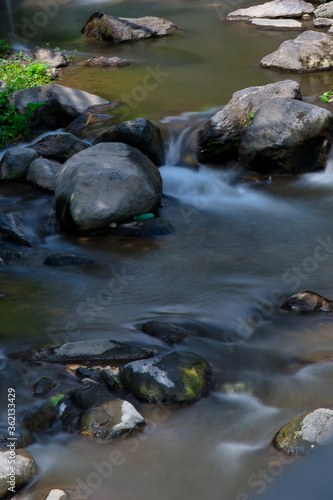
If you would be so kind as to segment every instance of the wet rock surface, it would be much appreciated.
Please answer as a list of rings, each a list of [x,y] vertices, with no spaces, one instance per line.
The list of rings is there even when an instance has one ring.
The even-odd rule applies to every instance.
[[[118,57],[113,57],[97,56],[89,59],[85,64],[89,67],[95,67],[99,68],[99,67],[103,68],[110,67],[114,68],[125,67],[129,65],[130,65],[130,61],[127,59],[122,58]]]
[[[153,356],[153,350],[130,342],[119,342],[111,340],[93,340],[91,341],[84,341],[67,343],[60,346],[33,352],[31,356],[32,360],[43,360],[51,362],[55,362],[64,363],[68,362],[93,361],[99,361],[103,360],[108,361],[112,360],[122,362],[136,359],[145,359]]]
[[[155,17],[129,18],[124,18],[114,17],[98,12],[94,12],[82,29],[82,33],[87,36],[100,40],[105,40],[114,43],[133,41],[150,38],[155,38],[175,34],[178,28],[172,23],[166,20]]]
[[[90,264],[94,262],[93,260],[88,258],[72,254],[64,254],[58,253],[60,254],[53,254],[49,256],[45,259],[44,264],[49,266],[60,267],[74,265],[79,265]]]
[[[37,408],[24,416],[23,421],[25,428],[29,431],[33,433],[37,433],[51,428],[55,422],[57,417],[57,413],[54,407],[50,401],[39,404]]]
[[[33,393],[36,395],[42,395],[47,393],[53,389],[57,384],[57,382],[52,379],[45,377],[43,377],[36,382],[33,387]]]
[[[26,177],[27,181],[31,182],[42,189],[46,189],[51,191],[55,191],[56,185],[57,177],[62,167],[61,163],[43,158],[38,158],[31,163]]]
[[[33,149],[38,155],[48,159],[56,161],[60,163],[64,163],[74,155],[90,147],[90,145],[70,134],[56,134],[54,135],[49,135],[43,138],[29,147],[28,149]]]
[[[163,219],[159,218],[155,218],[144,221],[138,221],[122,224],[115,228],[111,228],[107,231],[112,235],[122,239],[133,238],[137,238],[152,239],[164,237],[173,235],[176,231],[174,227],[167,221]]]
[[[160,338],[169,344],[180,343],[189,335],[191,334],[189,331],[176,324],[172,323],[163,322],[155,321],[150,321],[141,325],[141,331],[149,335]]]
[[[29,451],[18,449],[15,452],[15,471],[13,475],[15,479],[13,482],[15,487],[14,491],[21,489],[35,477],[37,473],[37,467],[33,457]],[[8,478],[7,473],[8,462],[11,458],[10,451],[0,451],[0,498],[6,497],[8,492],[8,487],[10,486],[7,482]]]
[[[273,445],[279,450],[287,454],[305,455],[312,451],[319,445],[325,444],[332,440],[333,436],[333,411],[329,409],[319,408],[320,409],[297,416],[280,429],[273,439]]]
[[[23,178],[25,177],[32,162],[38,158],[38,153],[30,149],[19,147],[14,147],[5,152],[4,156],[0,162],[0,179],[5,180],[13,180]]]
[[[0,235],[1,239],[7,240],[16,244],[29,247],[32,247],[35,242],[34,235],[28,232],[20,218],[16,215],[12,213],[6,213],[0,212]]]
[[[174,352],[165,356],[153,358],[145,361],[138,361],[127,364],[120,371],[122,385],[137,397],[142,400],[154,403],[192,403],[208,392],[211,373],[210,367],[205,360],[198,355],[187,352]]]
[[[333,311],[333,299],[328,299],[314,292],[308,290],[293,295],[286,300],[282,305],[282,309],[291,311],[300,312],[325,311]]]

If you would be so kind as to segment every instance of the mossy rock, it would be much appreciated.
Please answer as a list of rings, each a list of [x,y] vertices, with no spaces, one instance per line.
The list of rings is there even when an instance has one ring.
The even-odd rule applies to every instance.
[[[148,360],[137,361],[125,365],[121,371],[121,384],[142,400],[154,403],[192,403],[208,392],[208,389],[211,376],[211,370],[209,365],[203,358],[196,354],[188,352],[174,352],[162,357],[158,357]]]
[[[327,443],[333,436],[333,410],[320,408],[314,411],[302,414],[294,418],[280,429],[273,439],[272,444],[279,450],[289,454],[304,455],[309,453],[319,445]]]

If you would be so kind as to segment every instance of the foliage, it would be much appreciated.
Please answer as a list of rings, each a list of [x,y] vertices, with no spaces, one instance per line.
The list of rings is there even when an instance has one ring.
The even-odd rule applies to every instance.
[[[247,126],[248,126],[252,124],[255,114],[256,113],[252,113],[251,112],[250,117],[249,121],[244,125]]]
[[[321,95],[321,101],[328,102],[333,102],[333,91],[329,90],[325,92]]]
[[[29,134],[29,121],[31,114],[35,109],[43,104],[28,104],[28,111],[24,114],[18,114],[15,108],[10,102],[10,94],[18,90],[43,85],[51,81],[51,77],[48,73],[49,68],[46,64],[38,62],[32,62],[22,58],[22,53],[15,57],[1,62],[0,69],[0,79],[3,89],[0,93],[0,147],[4,147],[8,143],[15,140],[19,136],[24,136]],[[4,41],[0,40],[0,49],[5,46]]]
[[[0,58],[2,58],[6,57],[10,49],[10,45],[5,42],[5,40],[0,40]]]

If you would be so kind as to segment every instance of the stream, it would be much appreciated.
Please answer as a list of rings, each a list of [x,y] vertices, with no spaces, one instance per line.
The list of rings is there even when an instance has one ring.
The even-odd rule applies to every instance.
[[[140,332],[139,325],[149,320],[175,322],[194,333],[175,349],[198,353],[211,364],[215,383],[210,394],[192,405],[176,408],[151,405],[130,399],[149,424],[144,431],[128,439],[115,439],[101,444],[61,432],[58,427],[36,436],[38,441],[29,447],[40,472],[25,492],[56,488],[78,488],[95,500],[250,500],[264,498],[284,478],[309,459],[284,456],[271,446],[272,437],[292,416],[321,407],[333,408],[333,363],[304,364],[299,358],[333,350],[333,318],[331,314],[297,315],[281,312],[280,307],[286,297],[301,290],[312,290],[327,297],[333,296],[333,230],[331,213],[333,201],[332,158],[325,172],[294,177],[278,176],[263,182],[239,182],[237,170],[224,171],[196,164],[192,152],[196,133],[216,108],[226,103],[235,90],[290,78],[299,81],[305,100],[319,104],[318,94],[330,88],[331,73],[296,75],[259,69],[258,60],[298,33],[261,31],[243,23],[227,24],[220,21],[221,2],[217,7],[203,1],[116,1],[68,0],[44,2],[55,9],[44,16],[38,0],[5,0],[0,21],[1,39],[10,25],[20,45],[31,46],[46,43],[76,52],[76,61],[103,54],[129,58],[137,62],[117,71],[74,66],[61,71],[61,83],[116,101],[126,94],[132,97],[128,118],[141,116],[160,121],[164,131],[167,162],[160,169],[164,195],[159,214],[176,228],[175,236],[154,240],[122,240],[110,237],[95,238],[54,233],[47,227],[54,196],[25,183],[0,183],[0,209],[15,210],[40,240],[34,248],[19,248],[25,255],[0,268],[0,421],[6,421],[7,387],[16,387],[18,412],[23,413],[34,400],[31,390],[34,381],[41,376],[52,376],[54,367],[38,367],[24,372],[19,360],[9,361],[9,353],[70,341],[98,339],[131,340],[160,348],[160,341]],[[81,38],[80,30],[91,13],[97,10],[124,17],[155,15],[175,22],[184,32],[174,37],[113,47]],[[46,257],[54,253],[75,253],[95,260],[90,267],[73,266],[54,268],[42,265]],[[133,98],[133,90],[141,85],[148,68],[159,66],[166,76],[143,100]],[[98,301],[111,278],[118,285],[109,300]],[[73,382],[65,371],[62,382],[70,388]],[[313,465],[318,474],[327,456]],[[110,466],[111,450],[118,458]],[[223,4],[228,12],[237,8]]]

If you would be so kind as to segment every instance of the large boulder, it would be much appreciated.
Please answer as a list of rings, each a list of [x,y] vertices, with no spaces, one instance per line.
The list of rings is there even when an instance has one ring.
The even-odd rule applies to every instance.
[[[64,163],[70,158],[81,151],[90,147],[90,145],[71,134],[55,134],[53,135],[47,135],[29,147],[28,149],[33,149],[38,155],[48,159]]]
[[[132,362],[124,366],[121,371],[121,381],[124,387],[131,391],[136,396],[142,400],[154,403],[192,403],[208,392],[211,373],[210,365],[199,355],[189,352],[173,352],[165,356],[144,360]]]
[[[300,86],[298,82],[289,80],[279,82],[262,86],[247,88],[234,93],[231,100],[206,123],[200,131],[197,140],[197,150],[198,160],[203,163],[214,162],[238,158],[238,149],[241,131],[248,125],[251,119],[251,115],[258,110],[260,106],[273,98],[280,97],[288,97],[294,99],[301,99]]]
[[[243,18],[247,19],[252,18],[295,18],[303,16],[305,14],[311,14],[314,10],[313,4],[300,0],[274,0],[263,4],[249,7],[250,8],[239,9],[230,13],[227,17],[228,20]]]
[[[307,454],[319,445],[325,444],[333,439],[333,411],[329,409],[320,408],[313,411],[297,416],[280,429],[273,439],[273,445],[279,450],[289,454],[303,455]]]
[[[38,158],[38,153],[28,148],[17,147],[7,150],[0,162],[0,180],[12,180],[21,178],[25,177],[31,164],[34,160]]]
[[[333,1],[325,3],[324,3],[320,5],[315,9],[314,13],[316,18],[333,18]]]
[[[327,138],[331,138],[333,133],[333,115],[327,110],[317,106],[289,98],[276,98],[262,105],[255,114],[251,125],[244,128],[241,134],[239,151],[241,161],[246,167],[262,174],[281,173],[300,173],[320,170],[324,167],[330,147]]]
[[[33,161],[30,166],[26,177],[27,181],[32,183],[43,189],[54,191],[56,187],[56,183],[57,177],[62,167],[62,164],[58,162],[46,159],[47,158],[40,157]]]
[[[18,109],[19,113],[24,113],[27,109],[28,103],[38,104],[45,103],[33,112],[31,118],[31,125],[32,129],[51,130],[61,128],[66,126],[81,114],[85,112],[88,108],[99,105],[107,105],[108,101],[95,95],[76,89],[71,88],[56,84],[48,84],[43,86],[24,89],[16,91],[12,98],[12,104]]]
[[[65,54],[59,50],[56,50],[51,48],[39,47],[40,48],[33,49],[30,53],[31,58],[35,60],[41,61],[47,64],[52,68],[59,68],[63,67],[68,66],[69,62]]]
[[[277,50],[261,59],[260,65],[265,68],[274,68],[287,71],[293,71],[301,73],[306,72],[321,71],[333,69],[333,61],[332,57],[333,45],[333,37],[328,34],[309,30],[302,33],[296,39],[288,40],[282,43]]]
[[[37,466],[30,452],[22,449],[18,449],[14,451],[11,450],[7,451],[0,451],[0,498],[4,497],[8,498],[8,493],[15,492],[23,487],[37,475]],[[13,488],[10,491],[9,488]]]
[[[56,214],[62,228],[66,230],[72,230],[85,231],[106,226],[113,222],[124,221],[138,214],[153,211],[160,205],[162,190],[162,182],[160,174],[156,166],[138,150],[125,144],[117,143],[101,143],[77,154],[65,163],[63,168],[58,177],[55,194],[56,204]]]
[[[149,38],[154,38],[171,35],[177,32],[177,27],[172,23],[166,20],[155,17],[129,18],[122,18],[110,16],[99,12],[95,12],[91,16],[83,28],[82,33],[89,37],[99,40],[106,40],[115,43],[130,41],[134,41]]]
[[[148,119],[142,118],[136,118],[136,119],[120,123],[105,131],[104,131],[92,140],[93,145],[103,142],[119,142],[127,144],[138,149],[152,161],[157,166],[163,165],[165,161],[165,153],[164,146],[160,129]]]

